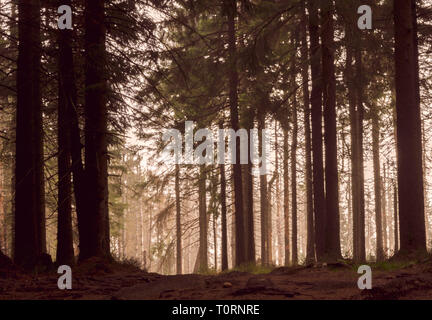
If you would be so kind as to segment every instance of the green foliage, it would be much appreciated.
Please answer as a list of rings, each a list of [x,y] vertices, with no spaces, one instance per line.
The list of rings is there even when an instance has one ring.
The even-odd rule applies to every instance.
[[[116,262],[120,265],[127,268],[141,269],[142,268],[141,265],[140,261],[139,261],[135,258],[124,258]]]

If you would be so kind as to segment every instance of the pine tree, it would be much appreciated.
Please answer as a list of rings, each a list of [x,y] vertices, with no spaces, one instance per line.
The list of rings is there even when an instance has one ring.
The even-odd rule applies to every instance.
[[[419,82],[417,62],[418,50],[415,40],[417,36],[415,27],[416,23],[413,1],[394,0],[395,44],[395,55],[396,73],[395,77],[396,89],[397,128],[398,170],[398,189],[400,233],[400,252],[407,254],[417,251],[426,251],[426,246],[423,182],[422,161],[421,132],[420,107],[418,96],[418,90]]]

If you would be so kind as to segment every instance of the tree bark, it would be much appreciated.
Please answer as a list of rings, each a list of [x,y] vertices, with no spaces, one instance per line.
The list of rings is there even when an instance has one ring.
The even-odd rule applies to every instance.
[[[276,218],[278,222],[282,221],[281,220],[280,196],[280,175],[279,158],[278,154],[279,152],[278,135],[277,137],[278,130],[278,126],[275,120],[275,163],[276,185]],[[282,259],[283,255],[284,247],[284,243],[282,237],[283,233],[282,232],[283,225],[280,223],[277,223],[277,248],[278,258],[277,265],[283,265],[284,263]]]
[[[269,202],[268,204],[267,175],[260,175],[260,200],[261,222],[260,224],[261,228],[261,261],[262,265],[267,265],[270,263],[269,256],[269,248],[268,225],[269,221],[268,216],[268,212]],[[260,153],[262,150],[262,144],[261,133],[265,128],[265,117],[263,113],[258,114],[258,128],[260,137],[259,138],[259,147]]]
[[[375,204],[376,233],[376,257],[377,261],[381,261],[384,259],[383,244],[383,233],[382,220],[381,197],[381,189],[380,162],[379,127],[379,116],[377,106],[374,105],[372,108],[372,140],[373,158],[374,180]]]
[[[359,240],[358,249],[358,261],[362,262],[366,261],[366,250],[365,246],[366,242],[365,233],[365,211],[364,178],[364,162],[363,133],[364,129],[363,128],[364,110],[363,105],[363,66],[361,49],[362,45],[360,41],[360,48],[357,49],[355,53],[356,75],[356,86],[357,128],[357,140],[356,145],[358,150],[357,154],[358,170],[358,212]]]
[[[16,263],[27,268],[33,268],[39,256],[45,252],[45,234],[44,227],[45,219],[44,215],[43,166],[42,113],[42,106],[40,90],[41,47],[40,40],[40,1],[36,0],[31,2],[18,0],[18,11],[19,23],[18,27],[19,39],[17,74],[17,104],[15,182],[15,216],[14,257]]]
[[[284,190],[283,191],[284,203],[283,207],[284,211],[284,224],[285,256],[285,266],[290,266],[290,255],[289,232],[289,173],[288,158],[289,153],[288,134],[288,128],[283,126],[283,186]]]
[[[58,219],[57,242],[57,252],[56,261],[61,265],[73,265],[74,261],[73,236],[72,225],[72,207],[71,156],[71,130],[70,125],[71,111],[76,105],[76,96],[75,81],[73,65],[73,54],[71,45],[72,41],[72,30],[58,30],[59,53],[58,60],[59,65],[58,86],[59,93],[58,110],[58,174],[59,178],[58,187]],[[59,4],[71,5],[71,0],[63,1]]]
[[[347,26],[347,50],[346,75],[348,86],[348,95],[350,122],[351,148],[351,173],[352,177],[351,181],[352,195],[353,225],[353,257],[355,262],[362,262],[366,260],[365,242],[364,199],[363,149],[363,117],[361,92],[362,88],[361,69],[361,53],[357,53],[361,49],[354,47],[353,41],[349,40],[354,37],[353,31]],[[354,71],[353,64],[354,57],[353,52],[355,50],[355,59],[356,71]]]
[[[222,271],[228,270],[228,259],[227,226],[227,214],[226,191],[226,186],[225,165],[220,163],[219,170],[220,168],[221,184],[221,216],[222,224],[221,229],[222,233],[221,238],[221,255]]]
[[[292,226],[291,230],[292,254],[292,264],[297,266],[298,260],[298,244],[297,237],[298,239],[297,220],[297,160],[298,132],[298,128],[297,101],[296,94],[294,92],[292,102],[292,126],[291,159],[291,208],[292,206],[291,215],[291,222]],[[294,58],[292,59],[291,76],[291,83],[295,91],[296,86],[296,82],[295,80],[297,71],[295,65],[296,62]],[[293,43],[297,44],[298,40],[294,39]],[[297,31],[295,37],[297,38]]]
[[[383,238],[383,243],[384,257],[387,257],[388,253],[388,242],[387,221],[387,197],[386,182],[387,178],[386,169],[386,164],[384,163],[383,173],[383,177],[381,179],[381,194],[382,212],[382,216]]]
[[[182,239],[181,216],[181,210],[180,187],[180,168],[179,164],[175,164],[175,184],[176,206],[176,274],[182,274]]]
[[[422,160],[421,131],[420,102],[418,96],[419,77],[418,72],[418,50],[416,42],[416,24],[414,1],[394,0],[395,42],[396,88],[398,162],[398,183],[399,205],[400,237],[400,250],[404,253],[409,253],[426,250],[426,241],[425,228]]]
[[[326,228],[326,211],[324,187],[323,152],[322,115],[322,94],[321,69],[319,31],[318,1],[308,0],[310,46],[311,73],[312,81],[311,104],[312,136],[313,177],[314,218],[315,220],[315,244],[317,261],[324,261],[324,255]]]
[[[104,0],[85,0],[85,7],[85,120],[85,166],[87,195],[88,219],[88,244],[80,245],[80,260],[95,256],[108,258],[110,256],[109,239],[108,198],[108,154],[107,147],[108,129],[107,125],[108,119],[108,114],[106,97],[107,93],[106,56],[106,51],[105,47],[106,35]]]
[[[304,118],[305,151],[305,175],[306,197],[307,237],[306,260],[307,264],[315,262],[315,241],[314,220],[313,205],[312,174],[311,143],[310,103],[309,82],[309,64],[308,66],[309,56],[308,51],[309,51],[307,39],[307,23],[308,19],[304,2],[303,1],[302,8],[301,39],[302,73],[302,79]]]
[[[399,237],[398,218],[398,210],[397,191],[397,186],[395,182],[394,185],[394,193],[393,200],[394,218],[394,222],[395,224],[394,231],[395,255],[399,250]]]
[[[199,249],[198,256],[199,262],[198,271],[203,272],[208,270],[208,223],[207,219],[206,188],[206,169],[204,165],[201,164],[198,184],[199,188]]]
[[[229,98],[230,110],[231,126],[234,131],[239,130],[238,101],[238,79],[237,64],[236,31],[235,20],[237,13],[237,5],[235,0],[225,0],[224,3],[225,10],[227,14],[228,30],[228,41],[229,61],[230,67],[228,76],[229,80]],[[243,208],[242,177],[242,170],[240,162],[240,141],[238,137],[235,144],[236,146],[236,162],[233,166],[234,192],[235,196],[234,201],[235,213],[235,252],[236,254],[235,265],[239,266],[247,262],[244,231],[245,227]]]

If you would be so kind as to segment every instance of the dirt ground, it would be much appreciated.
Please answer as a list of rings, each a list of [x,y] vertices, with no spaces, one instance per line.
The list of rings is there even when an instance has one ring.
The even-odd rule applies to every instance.
[[[195,275],[165,276],[145,272],[135,268],[97,263],[79,266],[73,269],[73,290],[58,290],[57,281],[59,275],[55,272],[32,275],[20,273],[14,270],[0,270],[0,300],[20,300],[24,299],[37,300],[144,300],[167,299],[190,300],[262,300],[269,299],[273,300],[288,299],[302,300],[317,299],[343,299],[354,300],[371,299],[375,300],[384,299],[388,300],[403,299],[432,299],[432,262],[426,262],[391,271],[373,270],[373,289],[360,291],[357,286],[357,281],[360,276],[353,267],[341,264],[325,266],[278,268],[268,274],[257,275],[243,272],[233,272],[217,275]]]

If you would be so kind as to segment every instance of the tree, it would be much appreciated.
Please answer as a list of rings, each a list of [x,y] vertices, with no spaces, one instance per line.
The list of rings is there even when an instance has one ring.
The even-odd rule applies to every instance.
[[[270,208],[269,204],[268,191],[267,174],[261,174],[260,177],[260,205],[261,221],[260,225],[261,229],[261,261],[263,265],[269,265],[271,261],[270,260],[269,226],[269,214]],[[262,132],[265,128],[265,116],[264,112],[259,112],[258,117],[259,143],[260,156],[262,156]]]
[[[59,67],[58,82],[59,97],[58,102],[58,120],[57,124],[58,134],[58,218],[57,245],[57,252],[56,261],[60,264],[72,265],[74,261],[72,218],[72,194],[71,171],[71,132],[70,121],[73,116],[71,110],[76,107],[77,98],[76,93],[74,71],[73,54],[71,45],[72,41],[72,30],[58,30],[58,41],[59,45],[58,60]],[[60,4],[71,5],[71,1],[62,2]]]
[[[396,90],[397,136],[398,164],[398,187],[399,209],[400,241],[400,247],[401,253],[409,254],[418,251],[426,251],[426,245],[423,182],[421,132],[420,107],[418,96],[418,69],[416,61],[418,53],[418,49],[416,43],[415,16],[413,1],[394,0],[395,44],[395,62],[396,72],[395,76]]]
[[[198,180],[198,184],[199,192],[198,190],[199,198],[199,247],[198,258],[199,262],[198,271],[202,272],[208,270],[208,221],[206,193],[206,180],[207,174],[205,165],[200,165],[200,170]]]
[[[297,74],[296,65],[296,61],[295,57],[292,58],[291,75],[291,82],[294,89],[293,91],[292,104],[292,129],[291,156],[291,204],[292,208],[291,212],[292,226],[292,231],[291,235],[292,243],[292,264],[297,266],[298,260],[298,245],[297,241],[298,235],[297,212],[297,157],[298,135],[298,120],[297,107],[298,109],[296,94],[296,83],[295,79]],[[298,41],[298,30],[296,30],[293,36],[293,42],[295,48]]]
[[[315,261],[315,240],[314,219],[313,206],[312,174],[311,141],[310,104],[309,81],[309,66],[308,62],[309,58],[309,49],[307,39],[307,24],[308,18],[306,14],[306,8],[304,3],[302,4],[301,23],[301,49],[302,71],[301,69],[302,78],[304,121],[305,151],[305,175],[306,197],[307,234],[306,263],[310,263]]]
[[[324,251],[325,259],[330,261],[341,258],[340,246],[339,205],[338,194],[339,190],[338,186],[337,155],[336,120],[336,86],[334,56],[335,49],[334,44],[334,24],[333,20],[334,6],[332,0],[322,0],[321,5],[322,25],[321,29],[322,49],[322,70],[324,111],[325,171],[326,209],[325,248]]]
[[[238,79],[237,64],[236,31],[235,20],[237,12],[237,5],[235,0],[224,0],[224,9],[227,17],[228,29],[228,40],[229,62],[230,67],[228,72],[229,86],[229,100],[231,127],[236,132],[239,128],[238,103]],[[236,161],[233,165],[234,193],[235,221],[235,235],[236,239],[235,243],[236,249],[236,254],[235,265],[238,266],[247,263],[245,233],[244,235],[245,226],[243,208],[242,175],[242,168],[240,162],[240,140],[237,136],[235,144],[236,148]]]
[[[228,250],[227,237],[228,239],[227,232],[227,215],[226,192],[226,186],[225,167],[224,163],[219,165],[220,173],[220,177],[221,189],[220,193],[221,199],[221,214],[222,224],[221,228],[222,236],[221,235],[222,241],[221,247],[222,265],[222,271],[228,270]]]
[[[315,238],[316,256],[318,261],[323,261],[324,257],[324,249],[326,229],[326,212],[324,186],[323,153],[322,120],[322,93],[321,70],[321,50],[319,40],[319,29],[318,6],[318,1],[308,1],[309,21],[310,49],[311,71],[312,86],[311,99],[312,142],[313,182],[314,215],[315,221]]]
[[[18,3],[19,32],[19,50],[17,68],[17,107],[16,130],[15,196],[15,225],[14,258],[16,263],[25,267],[32,268],[37,262],[40,255],[45,252],[45,231],[43,161],[42,116],[42,105],[40,89],[41,50],[40,37],[40,4],[39,0],[30,2],[21,0]]]
[[[365,261],[366,257],[365,244],[364,199],[363,148],[363,108],[361,98],[362,83],[361,74],[361,57],[359,41],[353,41],[355,33],[350,25],[347,25],[347,36],[346,34],[347,47],[346,76],[348,84],[348,97],[350,124],[351,146],[351,177],[353,224],[353,256],[355,261],[360,262]],[[355,71],[353,67],[354,55],[355,57]]]
[[[285,262],[285,266],[289,266],[290,262],[290,252],[289,231],[289,227],[290,223],[289,218],[289,160],[288,162],[289,156],[288,129],[286,123],[285,125],[281,123],[283,131],[283,200],[284,222],[284,240]]]
[[[381,199],[381,186],[380,163],[379,128],[379,116],[377,106],[374,105],[371,110],[372,126],[372,141],[373,157],[374,179],[375,205],[376,234],[377,241],[376,248],[376,258],[378,262],[384,259],[383,242],[382,218]]]
[[[86,198],[88,209],[86,218],[88,237],[88,243],[80,244],[80,260],[94,256],[103,257],[110,257],[108,208],[108,153],[107,149],[108,141],[108,113],[106,96],[107,92],[106,57],[105,40],[106,42],[105,5],[105,0],[85,0],[85,7],[85,159],[86,189],[89,196]]]
[[[181,210],[180,187],[180,168],[179,164],[175,164],[175,191],[176,213],[176,274],[182,274],[182,237],[181,214]]]

